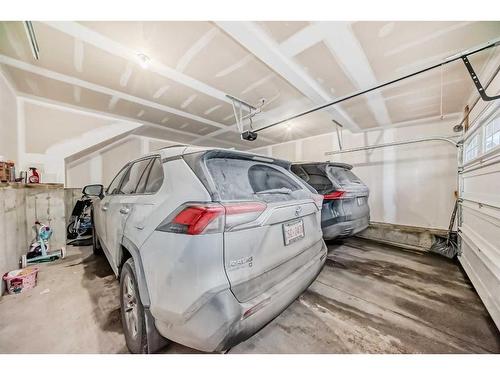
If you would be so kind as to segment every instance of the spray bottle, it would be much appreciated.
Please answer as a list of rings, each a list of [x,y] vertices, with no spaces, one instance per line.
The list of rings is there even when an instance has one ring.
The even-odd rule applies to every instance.
[[[40,183],[40,177],[39,173],[35,167],[29,167],[30,172],[31,170],[31,175],[29,176],[28,181],[30,183]]]

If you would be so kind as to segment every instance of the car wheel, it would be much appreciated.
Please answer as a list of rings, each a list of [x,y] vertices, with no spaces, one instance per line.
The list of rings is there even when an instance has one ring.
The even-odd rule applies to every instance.
[[[67,229],[67,235],[68,239],[73,239],[77,237],[77,233],[75,232],[73,227],[75,222],[73,221],[72,221],[68,224]]]
[[[140,354],[147,353],[147,338],[145,321],[144,308],[140,299],[133,258],[129,258],[123,266],[120,279],[121,311],[121,318],[127,346],[130,352],[134,354]]]
[[[93,253],[94,255],[98,255],[102,254],[102,248],[99,240],[97,236],[95,228],[92,228],[92,240]]]

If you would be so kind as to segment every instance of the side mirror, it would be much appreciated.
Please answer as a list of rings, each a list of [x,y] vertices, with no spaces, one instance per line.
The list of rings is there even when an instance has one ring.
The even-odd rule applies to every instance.
[[[83,194],[89,196],[94,196],[102,198],[104,196],[103,192],[104,190],[103,185],[97,184],[91,184],[93,185],[88,185],[83,188],[82,191]]]

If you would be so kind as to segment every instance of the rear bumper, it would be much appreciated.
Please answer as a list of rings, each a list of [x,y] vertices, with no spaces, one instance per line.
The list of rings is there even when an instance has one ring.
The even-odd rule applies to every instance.
[[[344,237],[351,236],[367,228],[369,224],[369,215],[361,218],[343,222],[339,222],[322,228],[323,232],[323,238],[327,240]]]
[[[298,269],[292,274],[262,294],[244,303],[239,303],[229,289],[222,290],[207,301],[187,320],[179,324],[173,324],[166,321],[155,319],[156,328],[164,336],[174,341],[199,350],[210,352],[226,350],[247,339],[282,312],[314,281],[321,270],[326,258],[327,248],[322,239],[322,245],[319,252],[308,262]],[[254,312],[245,317],[244,313],[254,307]]]

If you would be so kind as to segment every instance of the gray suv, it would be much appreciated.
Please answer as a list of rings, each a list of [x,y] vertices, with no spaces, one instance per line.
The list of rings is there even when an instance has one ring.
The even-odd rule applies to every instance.
[[[290,163],[253,154],[226,150],[178,146],[162,149],[130,162],[118,173],[104,193],[102,185],[90,185],[84,188],[87,194],[100,197],[93,202],[94,252],[103,251],[116,275],[120,277],[122,323],[128,348],[133,353],[154,352],[169,340],[204,351],[223,351],[248,338],[279,314],[306,289],[319,273],[325,261],[327,250],[322,238],[321,223],[322,196],[315,193],[289,170]]]
[[[370,214],[370,210],[368,205],[369,189],[352,171],[352,166],[348,164],[328,162],[312,162],[308,163],[296,163],[291,166],[291,171],[313,187],[324,197],[322,212],[322,224],[323,234],[325,239],[331,239],[351,236],[367,228],[369,224]]]

